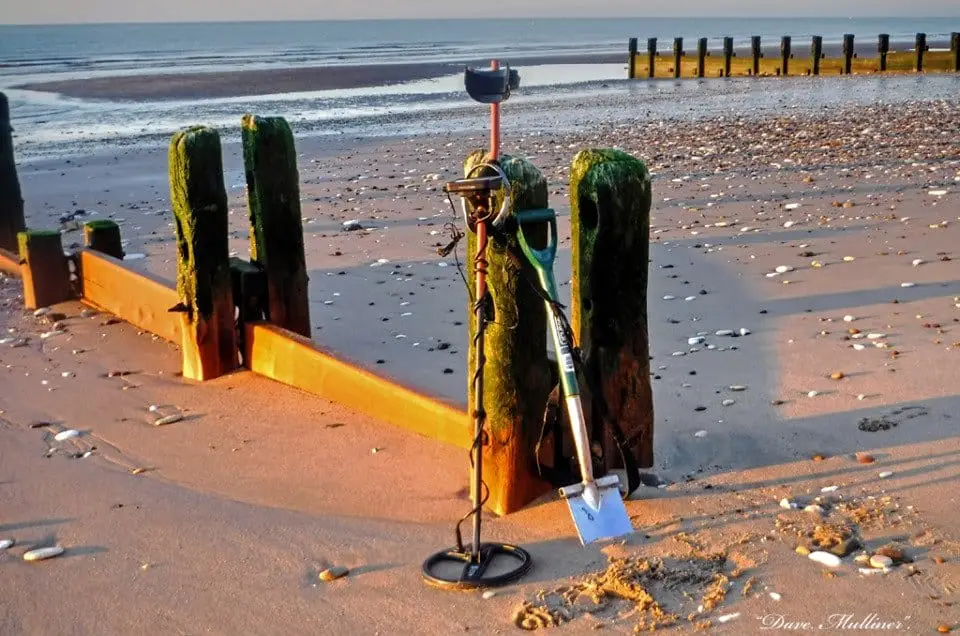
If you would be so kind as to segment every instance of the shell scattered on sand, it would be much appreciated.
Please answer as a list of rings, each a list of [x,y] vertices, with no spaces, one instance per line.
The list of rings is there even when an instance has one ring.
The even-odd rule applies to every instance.
[[[59,442],[67,441],[67,440],[78,437],[80,434],[78,430],[72,429],[68,429],[57,433],[54,437],[54,439]]]
[[[28,562],[33,562],[45,560],[58,556],[64,553],[64,548],[59,546],[52,546],[31,550],[23,554],[23,559]]]

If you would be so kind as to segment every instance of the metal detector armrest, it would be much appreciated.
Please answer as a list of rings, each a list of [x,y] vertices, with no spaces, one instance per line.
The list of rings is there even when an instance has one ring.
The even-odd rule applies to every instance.
[[[460,179],[448,182],[444,186],[444,191],[448,193],[461,194],[468,194],[493,191],[501,188],[502,184],[502,180],[500,176],[487,176],[478,178]]]

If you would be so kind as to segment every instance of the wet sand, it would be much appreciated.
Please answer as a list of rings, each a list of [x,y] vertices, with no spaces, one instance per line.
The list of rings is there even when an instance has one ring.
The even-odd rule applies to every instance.
[[[409,63],[332,66],[145,75],[115,76],[33,83],[15,86],[19,89],[60,94],[68,97],[118,101],[142,100],[205,99],[244,96],[252,96],[380,86],[445,76],[461,72],[465,65],[486,66],[489,60],[473,60],[460,63]],[[523,65],[546,64],[593,64],[622,61],[623,55],[578,55],[522,58]]]
[[[629,633],[650,615],[627,601],[567,604],[548,592],[605,569],[608,557],[662,558],[678,573],[713,562],[726,596],[715,608],[697,612],[705,586],[688,576],[649,584],[683,634],[709,620],[711,633],[756,634],[775,617],[828,625],[836,613],[901,622],[900,633],[927,633],[956,622],[960,588],[960,462],[956,358],[959,354],[960,282],[956,275],[960,221],[960,108],[948,101],[918,101],[888,106],[758,115],[666,121],[608,122],[602,114],[580,132],[546,133],[512,124],[504,152],[527,156],[547,175],[563,238],[557,276],[569,296],[568,165],[578,148],[618,146],[644,159],[654,174],[649,319],[656,418],[655,470],[667,487],[642,489],[628,507],[638,533],[623,545],[579,547],[564,504],[550,494],[520,513],[487,523],[488,537],[519,542],[531,550],[537,567],[524,581],[490,598],[430,591],[418,582],[420,560],[452,542],[452,524],[466,509],[466,453],[354,415],[344,409],[243,372],[200,386],[179,380],[177,348],[100,316],[81,318],[77,304],[64,305],[66,335],[39,339],[52,326],[19,308],[17,281],[0,282],[0,337],[30,337],[29,347],[0,346],[0,484],[5,499],[0,534],[20,544],[1,557],[2,633],[114,632],[133,627],[147,631],[287,633],[505,633],[523,600],[555,619],[572,618],[562,632],[583,633],[600,624],[614,633]],[[314,339],[365,365],[439,395],[461,399],[465,389],[466,292],[452,259],[435,256],[450,209],[438,188],[483,136],[440,134],[403,139],[298,139]],[[172,279],[174,257],[163,148],[31,164],[20,171],[32,227],[53,227],[78,209],[120,222],[129,252],[148,255],[129,264]],[[835,570],[796,554],[797,529],[820,524],[847,526],[863,544]],[[246,254],[246,228],[239,149],[228,144],[224,153],[231,210],[231,249]],[[910,561],[881,574],[862,574],[853,558],[889,543],[901,545]],[[18,559],[25,547],[55,542],[68,549],[58,560],[32,566]],[[153,428],[149,404],[177,405],[188,417],[180,423]],[[350,577],[334,584],[317,583],[317,570],[333,564],[355,568]],[[76,427],[82,436],[45,457],[53,431]],[[135,371],[124,380],[100,377],[111,368]],[[356,218],[365,229],[345,232],[342,223]],[[802,511],[820,495],[823,513]],[[58,611],[48,611],[53,588]]]

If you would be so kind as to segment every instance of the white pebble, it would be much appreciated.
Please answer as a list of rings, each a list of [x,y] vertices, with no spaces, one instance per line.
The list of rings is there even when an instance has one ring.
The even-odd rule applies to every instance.
[[[746,328],[740,328],[739,332],[741,336],[746,336],[751,335],[752,331]]]
[[[675,296],[669,295],[665,295],[664,297],[663,295],[663,300],[669,301],[670,300],[674,300],[675,298]]]
[[[890,568],[893,564],[893,559],[887,556],[883,555],[875,555],[870,558],[869,564],[870,562],[871,567],[879,569],[886,569]]]
[[[675,357],[681,357],[687,355],[687,353],[682,351],[676,351],[678,352],[673,352],[672,356]]]
[[[833,554],[821,551],[816,551],[809,554],[809,559],[828,567],[836,568],[842,564],[841,558]]]
[[[925,262],[921,259],[915,259],[912,261],[912,265],[915,267],[916,267],[924,263]]]
[[[864,394],[859,394],[857,397],[858,400],[861,401],[865,400],[867,396]]]
[[[183,419],[183,415],[179,413],[174,414],[156,419],[153,423],[154,426],[162,426],[175,423],[180,421]]]
[[[494,598],[496,595],[496,591],[492,590],[486,590],[482,595],[483,600],[488,600]]]
[[[883,333],[868,333],[867,338],[871,340],[875,340],[885,338],[887,337],[887,334]]]
[[[75,376],[75,373],[71,371],[65,371],[61,373],[61,377],[66,378],[71,378]]]
[[[821,490],[821,493],[830,493],[834,492],[838,490],[838,486],[834,485],[834,486],[823,487]]]
[[[879,478],[881,479],[885,479],[891,477],[894,473],[891,471],[887,471],[879,473]]]
[[[723,406],[728,407],[733,405],[736,403],[735,400],[731,399],[724,399],[722,403]]]
[[[0,550],[7,550],[15,545],[15,541],[12,539],[4,539],[0,541]]]
[[[820,394],[818,391],[814,390],[808,392],[807,396],[811,398],[813,398],[819,396]]]
[[[62,335],[66,332],[62,330],[52,330],[54,331],[45,332],[40,334],[40,338],[45,340],[46,339],[60,335]]]
[[[703,337],[698,337],[700,336],[696,337],[691,337],[687,339],[688,345],[694,346],[693,345],[701,344],[707,340]]]
[[[846,315],[843,317],[843,321],[849,323],[855,321],[856,319],[854,316],[850,315]]]
[[[49,307],[44,307],[36,309],[32,314],[36,317],[41,317],[47,314],[51,311]]]
[[[901,283],[901,287],[904,288],[911,288],[915,286],[915,283],[911,282],[903,282],[905,283]]]
[[[696,299],[696,296],[689,296],[685,298],[686,303],[687,302],[690,302]]]
[[[730,391],[739,392],[746,391],[747,387],[742,385],[732,385],[728,387]]]
[[[949,192],[946,190],[931,190],[927,193],[932,196],[943,196],[947,194]]]
[[[798,508],[798,504],[795,503],[786,498],[780,499],[779,505],[781,508],[791,510],[789,509],[794,509]]]
[[[734,332],[733,330],[723,329],[725,330],[719,330],[714,333],[716,334],[714,335],[723,337],[727,336],[731,336],[735,333]]]
[[[777,267],[776,267],[775,271],[780,274],[787,273],[795,270],[792,266],[782,265]]]
[[[703,438],[707,436],[708,432],[705,430],[700,430],[693,435],[698,438]]]
[[[54,546],[52,547],[40,548],[26,552],[23,556],[23,560],[30,562],[39,561],[55,557],[63,554],[64,550],[61,546]]]
[[[844,262],[853,262],[855,259],[855,257],[851,256],[844,256],[843,259]]]
[[[787,210],[793,210],[798,208],[801,207],[801,203],[791,203],[784,205],[784,209]]]
[[[736,613],[719,616],[717,619],[719,623],[725,623],[735,619],[739,617],[742,614],[738,612]]]
[[[855,350],[860,351],[864,350],[865,349],[865,345],[861,344],[853,344],[852,346]]]
[[[782,598],[781,594],[774,592],[770,592],[769,594],[770,598],[776,601],[780,601]]]
[[[78,437],[80,434],[78,430],[72,429],[67,429],[55,435],[54,439],[59,442],[65,441],[74,438]]]
[[[881,569],[869,568],[859,568],[859,574],[867,576],[881,574],[885,574],[885,570]]]
[[[783,224],[784,229],[785,228],[789,228],[792,227],[795,223],[795,221],[788,221]]]

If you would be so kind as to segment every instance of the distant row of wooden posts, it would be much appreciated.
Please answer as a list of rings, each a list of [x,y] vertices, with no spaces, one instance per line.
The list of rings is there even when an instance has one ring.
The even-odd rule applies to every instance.
[[[951,33],[949,51],[929,51],[926,34],[917,32],[914,51],[890,51],[890,34],[880,34],[878,38],[878,58],[861,58],[854,52],[854,34],[844,34],[841,58],[827,58],[823,52],[823,36],[812,36],[810,55],[806,63],[794,57],[791,36],[781,37],[779,58],[767,59],[762,52],[760,35],[751,37],[750,58],[738,58],[734,50],[734,38],[723,37],[722,58],[710,56],[707,37],[698,39],[696,62],[687,57],[683,45],[683,37],[675,38],[673,44],[673,64],[658,64],[657,38],[648,38],[646,55],[639,54],[637,37],[629,39],[628,79],[639,77],[656,78],[757,76],[804,75],[843,74],[895,71],[904,72],[946,71],[960,72],[960,32]]]

